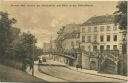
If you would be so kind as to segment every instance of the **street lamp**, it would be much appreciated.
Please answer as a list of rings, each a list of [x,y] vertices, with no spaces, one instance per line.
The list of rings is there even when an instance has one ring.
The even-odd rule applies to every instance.
[[[34,76],[34,52],[35,48],[34,50],[35,46],[35,41],[33,39],[32,48],[33,52],[32,57],[32,76]]]
[[[79,46],[77,52],[77,62],[76,67],[78,68],[82,68],[82,59],[81,61],[82,57],[82,53],[80,45],[82,43],[80,41],[78,42]]]

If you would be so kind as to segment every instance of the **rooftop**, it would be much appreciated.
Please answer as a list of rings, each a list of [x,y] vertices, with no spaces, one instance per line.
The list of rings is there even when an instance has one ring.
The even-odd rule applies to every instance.
[[[114,15],[104,15],[100,16],[96,16],[92,17],[82,24],[82,25],[86,26],[91,25],[96,25],[105,24],[109,24],[114,23]]]

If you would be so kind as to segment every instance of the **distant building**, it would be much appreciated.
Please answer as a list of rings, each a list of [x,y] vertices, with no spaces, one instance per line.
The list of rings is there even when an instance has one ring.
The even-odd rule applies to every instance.
[[[51,44],[49,43],[44,43],[43,46],[43,51],[45,52],[49,52],[51,49]]]
[[[68,24],[67,26],[66,24],[64,31],[63,32],[63,36],[64,40],[62,42],[62,48],[65,50],[72,51],[70,50],[75,49],[79,47],[80,35],[80,25],[78,24]]]
[[[51,50],[54,52],[57,50],[56,41],[57,40],[51,40],[50,44],[51,42]]]
[[[56,56],[56,59],[58,56],[59,61],[65,62],[66,60],[66,64],[68,64],[74,66],[75,66],[76,60],[77,55],[76,55],[72,53],[74,49],[79,48],[80,34],[80,25],[78,24],[68,24],[64,26],[58,31],[58,36],[56,40],[57,51],[62,54]]]

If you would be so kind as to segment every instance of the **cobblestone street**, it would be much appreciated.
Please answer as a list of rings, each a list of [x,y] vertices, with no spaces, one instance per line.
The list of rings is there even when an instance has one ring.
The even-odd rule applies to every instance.
[[[55,78],[57,78],[63,80],[67,82],[67,81],[70,82],[95,82],[93,81],[98,82],[104,82],[102,81],[107,82],[124,82],[124,80],[122,80],[111,78],[101,76],[93,75],[87,73],[83,73],[76,71],[70,69],[65,66],[66,65],[54,63],[53,61],[49,61],[47,62],[42,64],[39,68],[41,73],[46,74]],[[57,83],[57,80],[53,80],[56,81]]]

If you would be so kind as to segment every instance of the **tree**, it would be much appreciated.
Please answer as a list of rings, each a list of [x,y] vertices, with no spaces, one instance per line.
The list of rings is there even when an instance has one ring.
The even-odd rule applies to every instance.
[[[120,29],[126,30],[127,28],[127,1],[121,1],[117,3],[119,4],[115,7],[119,9],[118,10],[114,12],[115,16],[115,22],[116,24],[119,23]]]
[[[22,54],[22,58],[32,58],[33,54],[33,51],[35,47],[35,42],[36,44],[37,40],[34,35],[33,35],[30,33],[24,33],[21,35],[21,39],[20,50],[20,54]]]
[[[34,60],[37,60],[39,56],[41,56],[43,53],[43,49],[36,47],[35,46],[34,58]]]
[[[32,63],[33,65],[34,56],[34,52],[35,48],[34,50],[35,46],[36,41],[37,43],[37,38],[36,40],[35,36],[28,32],[29,33],[24,33],[22,34],[20,39],[20,43],[18,47],[19,47],[18,54],[19,56],[20,54],[20,60],[22,61],[23,65],[22,66],[22,70],[26,70],[27,63],[28,64],[30,64],[28,65],[33,66]]]
[[[120,27],[119,27],[122,31],[122,37],[123,35],[122,44],[122,53],[120,57],[121,67],[120,66],[121,70],[120,72],[122,72],[122,74],[126,74],[127,76],[127,38],[126,40],[127,36],[127,1],[120,1],[116,7],[119,8],[117,9],[119,10],[114,12],[115,16],[115,23],[117,24],[118,23]]]
[[[17,35],[18,34],[19,34],[20,30],[19,30],[16,28],[12,27],[12,25],[16,23],[16,20],[14,18],[10,19],[9,20],[8,13],[0,11],[0,18],[1,16],[0,21],[0,57],[3,57],[8,55],[8,53],[7,52],[10,47],[9,47],[15,39]],[[15,31],[13,30],[18,30],[16,34],[16,35],[14,35]]]
[[[9,42],[10,40],[10,42],[7,47],[6,51],[5,51],[8,58],[15,58],[13,59],[18,58],[17,50],[19,49],[18,46],[20,42],[20,38],[19,33],[20,33],[20,29],[16,28],[12,27],[14,28],[11,28],[9,37],[7,38],[9,38],[8,41]]]

